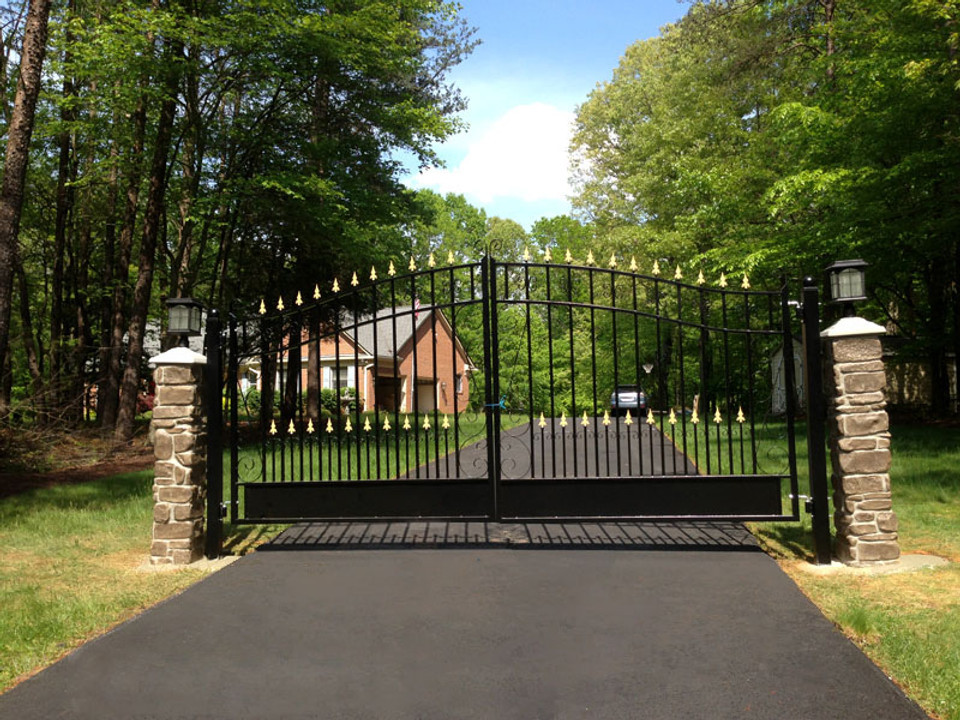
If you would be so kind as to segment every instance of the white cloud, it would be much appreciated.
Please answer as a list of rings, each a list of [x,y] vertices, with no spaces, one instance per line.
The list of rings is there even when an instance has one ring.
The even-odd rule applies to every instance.
[[[515,106],[497,119],[471,142],[461,162],[454,167],[425,169],[409,182],[413,187],[434,189],[442,194],[451,193],[463,194],[481,203],[488,203],[498,198],[515,198],[528,202],[547,200],[564,200],[571,192],[569,184],[568,149],[575,117],[573,113],[545,103],[536,103]]]

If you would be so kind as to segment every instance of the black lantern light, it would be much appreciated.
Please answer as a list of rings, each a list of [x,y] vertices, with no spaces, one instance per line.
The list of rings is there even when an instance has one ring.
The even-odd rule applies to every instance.
[[[828,280],[830,303],[843,304],[845,317],[854,315],[853,302],[866,300],[865,273],[867,263],[862,260],[849,260],[837,261],[825,268]]]
[[[188,337],[200,335],[201,330],[201,314],[203,307],[200,302],[192,298],[168,298],[166,302],[168,309],[168,333],[172,335],[180,335],[180,346],[188,347]]]

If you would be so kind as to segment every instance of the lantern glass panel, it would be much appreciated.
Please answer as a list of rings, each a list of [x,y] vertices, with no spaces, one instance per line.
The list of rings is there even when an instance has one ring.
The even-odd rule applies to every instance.
[[[833,276],[833,295],[837,300],[854,299],[862,298],[865,293],[863,272],[859,269],[853,268],[848,268],[841,271]]]
[[[191,314],[192,308],[184,305],[172,305],[169,309],[169,323],[168,332],[174,334],[189,333],[191,330]]]
[[[191,333],[198,334],[201,328],[201,309],[199,305],[192,305],[189,309],[189,315],[188,326]]]

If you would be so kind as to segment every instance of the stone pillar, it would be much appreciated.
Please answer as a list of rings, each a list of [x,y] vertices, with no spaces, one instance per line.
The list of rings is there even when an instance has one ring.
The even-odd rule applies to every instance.
[[[204,546],[204,508],[206,485],[206,423],[203,404],[203,375],[205,358],[187,348],[177,347],[149,360],[155,366],[156,395],[151,429],[154,439],[155,460],[153,541],[151,547],[151,565],[186,564],[202,558]]]
[[[889,472],[891,461],[889,424],[884,393],[886,384],[880,338],[886,329],[863,318],[844,318],[823,332],[826,361],[825,366],[833,482],[836,532],[836,557],[847,565],[862,566],[892,562],[899,558],[898,521],[893,509]]]

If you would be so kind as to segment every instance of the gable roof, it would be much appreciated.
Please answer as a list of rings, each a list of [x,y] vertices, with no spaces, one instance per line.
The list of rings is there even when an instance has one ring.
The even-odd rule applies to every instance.
[[[355,341],[359,348],[372,356],[376,346],[378,359],[393,360],[395,346],[397,353],[404,348],[425,323],[429,321],[433,312],[436,312],[437,324],[445,326],[454,339],[458,350],[466,360],[467,365],[472,368],[473,364],[458,337],[454,336],[453,331],[442,310],[438,308],[421,308],[416,317],[412,306],[406,305],[382,309],[373,314],[360,316],[354,333],[352,327],[343,329],[342,334],[347,338]],[[394,336],[397,342],[394,347]],[[373,341],[376,333],[376,343]]]

